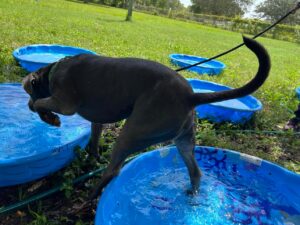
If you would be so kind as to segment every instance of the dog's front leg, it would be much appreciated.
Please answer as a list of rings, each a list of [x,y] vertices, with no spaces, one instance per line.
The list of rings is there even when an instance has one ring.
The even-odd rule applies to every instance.
[[[57,112],[58,107],[55,104],[55,102],[52,97],[47,97],[49,98],[44,98],[36,100],[33,104],[33,111],[37,112],[40,118],[45,122],[53,126],[55,126],[59,127],[60,125],[60,120],[58,116],[51,111]]]
[[[101,155],[102,155],[102,151],[99,152],[99,139],[101,135],[103,127],[104,126],[100,123],[93,123],[92,121],[91,126],[91,133],[90,148],[90,154],[92,154],[95,158],[99,160]]]
[[[53,112],[59,113],[65,115],[71,115],[75,113],[75,110],[72,109],[72,107],[68,107],[68,104],[61,104],[57,99],[52,96],[50,97],[38,99],[35,101],[33,105],[34,111],[36,111],[39,115],[42,120],[47,123],[54,126],[60,126],[60,120],[58,116],[59,115],[54,114]]]

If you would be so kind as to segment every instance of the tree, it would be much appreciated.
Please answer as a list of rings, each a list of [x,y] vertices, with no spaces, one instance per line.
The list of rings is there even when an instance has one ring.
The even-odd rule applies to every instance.
[[[133,1],[135,0],[129,0],[128,3],[128,12],[126,17],[126,21],[131,21],[132,17],[133,5]]]
[[[180,10],[185,9],[184,5],[179,1],[181,0],[169,0],[168,3],[167,7],[172,9],[173,10]]]
[[[265,0],[265,1],[258,5],[255,11],[257,13],[263,18],[270,21],[270,22],[274,22],[278,20],[280,18],[287,12],[295,6],[298,1],[299,0]],[[292,15],[281,22],[284,23],[292,25],[299,23],[300,23],[300,14],[296,13],[295,15]]]
[[[253,3],[253,0],[191,0],[192,2],[191,11],[195,13],[207,14],[214,15],[219,15],[232,17],[237,15],[242,16],[245,12],[249,5]]]

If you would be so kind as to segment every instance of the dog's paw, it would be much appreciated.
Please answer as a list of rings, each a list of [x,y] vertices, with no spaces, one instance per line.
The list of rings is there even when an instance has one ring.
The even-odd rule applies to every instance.
[[[199,189],[188,189],[186,192],[187,195],[190,196],[197,196],[199,193]]]
[[[283,130],[287,130],[298,131],[300,130],[300,119],[296,117],[295,117],[291,119],[284,125]]]
[[[59,117],[55,114],[51,112],[43,112],[45,113],[40,113],[40,117],[42,120],[50,125],[58,127],[60,127],[61,123]]]

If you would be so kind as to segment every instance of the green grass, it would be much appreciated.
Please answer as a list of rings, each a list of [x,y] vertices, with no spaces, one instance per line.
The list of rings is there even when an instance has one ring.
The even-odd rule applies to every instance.
[[[172,53],[183,53],[211,57],[238,44],[242,41],[241,34],[190,23],[134,12],[133,22],[125,22],[126,10],[68,1],[56,0],[41,1],[37,2],[33,0],[0,0],[0,82],[20,81],[22,76],[26,74],[17,64],[12,57],[12,51],[16,48],[24,45],[40,43],[72,45],[89,49],[103,55],[117,57],[136,57],[158,61],[173,68],[167,56]],[[216,125],[203,121],[198,121],[197,134],[197,144],[215,146],[237,150],[261,157],[278,163],[294,171],[300,172],[300,144],[299,137],[291,134],[279,135],[228,133],[222,131],[230,129],[239,129],[276,130],[292,116],[286,108],[295,109],[297,104],[294,92],[295,87],[300,86],[300,45],[293,43],[263,38],[258,38],[268,50],[272,60],[272,68],[270,77],[264,85],[254,95],[262,101],[264,108],[251,122],[243,126],[236,126],[228,124]],[[243,48],[219,59],[227,65],[225,72],[219,76],[215,77],[204,76],[200,77],[193,73],[187,72],[181,72],[186,77],[195,77],[216,82],[234,87],[241,86],[254,76],[258,65],[255,57],[247,48]],[[41,215],[38,220],[45,220]]]

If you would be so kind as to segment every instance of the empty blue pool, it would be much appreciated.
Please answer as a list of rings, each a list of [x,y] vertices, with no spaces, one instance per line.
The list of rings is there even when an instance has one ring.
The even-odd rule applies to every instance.
[[[68,46],[58,45],[36,44],[38,45],[32,45],[24,46],[14,50],[13,55],[15,59],[19,62],[21,66],[29,72],[35,71],[42,67],[46,66],[51,63],[55,62],[67,56],[72,56],[85,53],[86,54],[97,54],[94,52],[86,49]]]
[[[164,225],[261,225],[300,224],[300,176],[283,168],[262,159],[232,151],[217,148],[196,146],[195,155],[203,174],[199,194],[193,197],[186,195],[186,191],[190,186],[189,176],[185,166],[175,147],[169,147],[142,154],[138,157],[124,166],[119,175],[111,181],[102,194],[98,204],[95,225],[131,225],[135,224],[148,225],[158,224]]]
[[[211,61],[189,68],[188,70],[195,72],[199,74],[217,75],[221,73],[225,68],[225,64],[219,61],[215,60],[211,60]],[[180,54],[173,54],[169,55],[170,58],[172,63],[181,67],[185,67],[205,60],[208,58],[205,58],[196,56]]]
[[[241,123],[245,123],[247,121],[251,119],[254,113],[262,109],[262,105],[260,101],[250,95],[242,98],[235,99],[219,102],[208,104],[200,105],[196,107],[197,116],[202,119],[207,119],[214,122],[225,122],[225,121],[237,124]],[[231,89],[230,87],[212,82],[202,80],[194,79],[187,79],[193,89],[194,93],[203,93],[219,91],[227,90]]]
[[[53,127],[41,121],[38,115],[29,110],[27,104],[29,97],[23,90],[21,84],[0,84],[0,176],[0,187],[19,184],[34,180],[45,176],[60,169],[72,160],[74,156],[73,150],[76,146],[85,147],[88,142],[90,134],[90,123],[76,115],[67,117],[65,116],[60,116],[61,120],[61,128]]]

